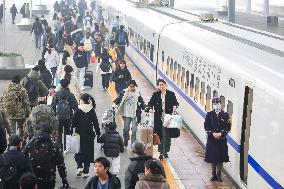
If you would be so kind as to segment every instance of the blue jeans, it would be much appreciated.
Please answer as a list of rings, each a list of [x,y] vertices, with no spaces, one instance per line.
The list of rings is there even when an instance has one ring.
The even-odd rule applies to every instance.
[[[131,141],[131,145],[136,141],[136,137],[137,125],[136,117],[132,118],[128,117],[124,117],[123,115],[124,125],[123,133],[124,141],[128,141],[129,139],[129,137],[130,125],[132,121],[132,129],[131,127],[132,132]]]
[[[56,74],[57,68],[57,67],[54,67],[50,68],[52,76],[52,77],[53,82]]]
[[[87,65],[89,65],[90,64],[91,52],[92,51],[85,51],[86,53]]]
[[[36,48],[40,48],[41,46],[41,35],[34,34],[35,40],[35,44]]]

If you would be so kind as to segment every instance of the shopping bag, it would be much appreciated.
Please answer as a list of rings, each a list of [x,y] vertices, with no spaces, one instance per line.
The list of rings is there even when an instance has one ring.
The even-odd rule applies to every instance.
[[[97,58],[94,52],[93,51],[90,58],[90,62],[93,63],[97,63]]]
[[[168,128],[169,137],[172,138],[178,138],[180,135],[180,129],[176,128]]]
[[[169,128],[176,128],[180,129],[182,125],[182,117],[179,115],[175,114],[173,115],[169,114],[165,114],[164,119],[163,126]]]
[[[52,104],[53,96],[48,96],[47,99],[47,103],[45,104],[50,105]]]
[[[153,136],[153,145],[157,145],[161,144],[160,138],[158,134],[156,133],[154,133]]]
[[[141,120],[140,125],[145,126],[155,127],[154,126],[154,115],[153,113],[149,113],[143,112],[141,118]]]
[[[67,153],[79,153],[80,147],[80,136],[78,135],[66,135],[66,149]]]

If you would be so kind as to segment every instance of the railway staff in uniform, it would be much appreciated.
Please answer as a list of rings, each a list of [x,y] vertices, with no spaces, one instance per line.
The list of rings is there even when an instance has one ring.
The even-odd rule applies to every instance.
[[[213,98],[212,100],[213,110],[207,113],[204,124],[204,127],[207,134],[207,140],[205,156],[205,161],[212,164],[212,176],[210,180],[211,181],[217,181],[222,182],[221,175],[222,168],[223,166],[223,162],[229,162],[228,149],[227,140],[226,138],[227,134],[231,129],[231,122],[228,113],[223,111],[221,108],[221,99],[219,98]]]
[[[160,152],[160,156],[159,159],[169,158],[167,153],[170,151],[171,140],[170,136],[170,132],[171,130],[169,128],[163,127],[163,121],[165,114],[171,114],[176,111],[177,108],[179,104],[176,97],[174,92],[167,90],[167,85],[164,79],[158,79],[157,82],[157,86],[159,90],[156,92],[154,92],[148,104],[148,107],[154,109],[154,132],[157,133],[160,138],[161,142],[161,143],[158,147],[158,151]]]

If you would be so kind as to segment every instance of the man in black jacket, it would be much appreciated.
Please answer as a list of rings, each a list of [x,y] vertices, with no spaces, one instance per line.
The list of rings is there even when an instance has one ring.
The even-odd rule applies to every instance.
[[[85,189],[98,189],[102,188],[115,189],[121,189],[121,185],[120,181],[116,176],[109,172],[110,164],[110,163],[107,158],[103,157],[100,157],[95,160],[94,165],[95,168],[94,168],[96,176],[92,177],[88,183],[85,187]]]
[[[36,18],[34,24],[33,22],[31,33],[34,32],[35,42],[36,49],[41,48],[41,38],[43,31],[42,23],[40,22],[39,18]]]
[[[103,144],[102,148],[104,149],[104,153],[106,157],[112,161],[112,172],[114,175],[118,175],[120,168],[120,158],[119,154],[124,152],[124,145],[122,137],[119,134],[116,130],[117,126],[116,123],[112,122],[111,122],[105,126],[108,128],[108,131],[99,138],[98,141],[99,143],[103,143]]]
[[[23,153],[31,160],[33,169],[38,181],[38,189],[54,189],[56,180],[56,166],[61,177],[63,186],[69,187],[67,179],[67,174],[63,154],[60,150],[58,145],[53,141],[51,137],[52,129],[50,125],[41,125],[41,132],[33,137],[29,144],[24,148]]]
[[[28,172],[32,172],[32,168],[31,161],[27,158],[24,155],[21,151],[22,143],[22,138],[18,135],[13,135],[9,137],[9,146],[8,151],[0,156],[0,164],[3,165],[13,165],[15,166],[17,171],[17,175],[12,179],[4,183],[4,188],[11,189],[17,189],[19,188],[19,184],[18,180],[24,173]]]
[[[60,145],[61,149],[66,149],[66,135],[70,135],[71,133],[71,120],[73,115],[73,111],[74,111],[78,108],[78,104],[76,99],[75,97],[70,91],[68,87],[70,83],[71,82],[66,79],[62,79],[60,82],[62,88],[57,92],[55,94],[53,98],[51,106],[56,114],[59,121],[58,133],[57,142]],[[64,130],[64,144],[62,148],[62,134]]]
[[[44,60],[43,61],[42,59],[38,61],[38,65],[40,74],[40,77],[39,77],[48,89],[52,88],[51,87],[52,82],[53,84],[52,76],[49,70],[46,68]]]
[[[117,95],[118,96],[122,90],[127,88],[127,84],[132,78],[130,73],[126,66],[126,64],[125,60],[121,60],[119,64],[119,68],[115,71],[113,75],[113,79],[112,79],[115,83],[115,88]]]
[[[87,65],[87,57],[86,53],[84,49],[84,43],[80,43],[80,45],[77,50],[76,50],[74,54],[73,59],[77,68],[77,77],[79,80],[80,85],[82,90],[84,89],[85,73],[85,72]]]

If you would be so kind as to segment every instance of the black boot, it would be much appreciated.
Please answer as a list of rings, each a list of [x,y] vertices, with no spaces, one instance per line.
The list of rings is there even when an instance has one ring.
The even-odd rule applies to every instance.
[[[221,176],[221,172],[217,174],[217,181],[219,182],[223,182]]]
[[[217,175],[215,174],[216,175],[212,175],[212,178],[211,176],[210,181],[217,181],[218,179]]]
[[[168,154],[166,152],[164,155],[164,158],[169,158]]]
[[[159,157],[159,160],[164,160],[164,155],[161,153]]]

